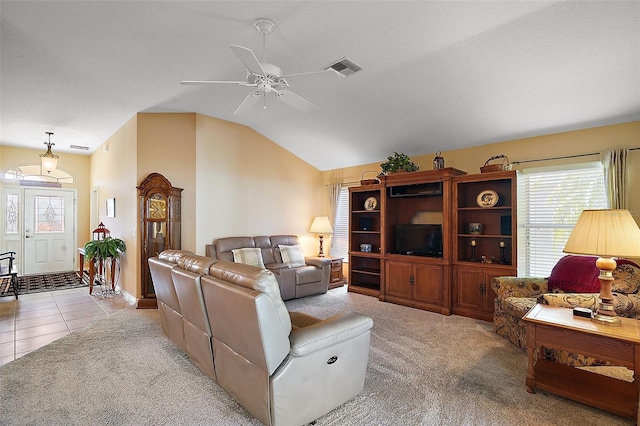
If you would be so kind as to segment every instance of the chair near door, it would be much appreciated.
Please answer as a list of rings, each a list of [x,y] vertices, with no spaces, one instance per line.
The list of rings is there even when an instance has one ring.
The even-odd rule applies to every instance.
[[[15,263],[15,252],[11,251],[10,252],[0,253],[0,279],[9,278],[8,282],[2,292],[3,293],[8,292],[10,286],[13,286],[13,291],[16,299],[18,299],[18,291],[17,270],[17,266]]]

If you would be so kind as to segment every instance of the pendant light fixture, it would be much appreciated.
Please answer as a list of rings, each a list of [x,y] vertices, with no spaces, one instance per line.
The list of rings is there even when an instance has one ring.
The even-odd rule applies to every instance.
[[[49,141],[43,143],[48,146],[46,153],[40,155],[41,160],[42,174],[46,171],[48,175],[49,174],[56,169],[59,156],[52,153],[51,148],[55,144],[51,142],[51,136],[55,133],[49,132],[44,132],[49,136]]]

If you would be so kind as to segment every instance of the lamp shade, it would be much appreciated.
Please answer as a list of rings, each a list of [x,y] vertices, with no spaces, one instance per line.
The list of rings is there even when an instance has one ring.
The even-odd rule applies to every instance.
[[[330,234],[334,232],[327,216],[319,216],[314,218],[312,224],[310,228],[310,232],[321,234]]]
[[[57,168],[57,158],[45,156],[43,154],[41,157],[41,164],[42,170],[48,172],[46,173],[50,173],[53,171]]]
[[[46,153],[40,155],[41,161],[42,173],[46,172],[49,174],[56,169],[59,156],[52,153],[51,147],[56,144],[51,142],[51,138],[52,132],[44,132],[49,136],[49,141],[43,143],[48,146]]]
[[[582,212],[565,246],[563,251],[567,253],[605,257],[640,257],[640,229],[628,210],[611,210],[586,210]]]

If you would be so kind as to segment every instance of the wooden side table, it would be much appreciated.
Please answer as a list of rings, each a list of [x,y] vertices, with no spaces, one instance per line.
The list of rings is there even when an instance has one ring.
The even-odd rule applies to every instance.
[[[527,327],[528,366],[526,382],[528,392],[535,393],[536,389],[544,390],[579,402],[597,407],[638,421],[638,398],[640,394],[640,321],[628,318],[622,318],[622,327],[615,327],[595,323],[588,318],[574,317],[572,309],[538,304],[524,316]],[[566,350],[571,352],[595,357],[619,366],[623,366],[634,372],[634,382],[628,382],[544,359],[542,349],[536,357],[535,347],[543,347]]]
[[[105,265],[103,265],[102,259],[95,261],[89,261],[89,271],[88,275],[89,283],[89,294],[91,295],[93,290],[93,286],[95,278],[96,267],[96,263],[98,263],[98,270],[99,274],[104,276],[106,272]],[[75,272],[78,275],[81,282],[84,278],[84,265],[85,261],[84,259],[85,253],[84,248],[78,248],[79,260],[79,271]],[[110,270],[112,279],[112,291],[115,291],[115,284],[114,280],[115,274],[115,261],[112,261]]]
[[[344,285],[343,270],[342,271],[343,265],[343,259],[335,257],[325,257],[331,261],[331,272],[329,284],[329,289],[340,287]]]

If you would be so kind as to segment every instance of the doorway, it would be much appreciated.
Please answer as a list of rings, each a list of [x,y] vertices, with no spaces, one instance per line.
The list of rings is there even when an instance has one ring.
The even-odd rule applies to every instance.
[[[2,224],[2,234],[1,251],[16,251],[17,262],[20,275],[28,275],[61,272],[74,270],[76,231],[76,190],[48,188],[26,188],[19,186],[3,186],[0,217]]]

